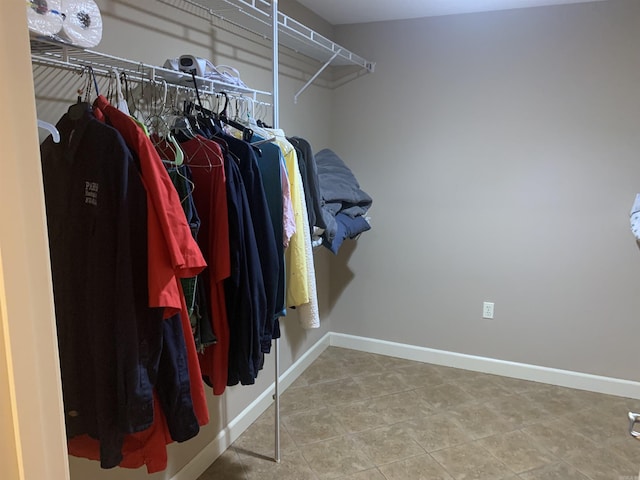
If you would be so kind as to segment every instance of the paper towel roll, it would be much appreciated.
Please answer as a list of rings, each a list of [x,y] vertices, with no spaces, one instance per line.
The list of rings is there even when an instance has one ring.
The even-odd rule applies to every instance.
[[[27,2],[27,9],[28,27],[31,32],[39,35],[50,36],[56,35],[61,31],[63,23],[63,17],[61,14],[61,0],[31,0]]]
[[[64,15],[64,19],[60,36],[66,39],[73,45],[84,48],[92,48],[98,45],[102,37],[102,20],[98,6],[93,0],[62,0],[61,10]]]

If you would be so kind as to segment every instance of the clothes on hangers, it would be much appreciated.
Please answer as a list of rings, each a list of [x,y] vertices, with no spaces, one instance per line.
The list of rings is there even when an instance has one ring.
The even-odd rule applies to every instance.
[[[180,311],[180,295],[174,278],[192,278],[205,268],[206,264],[199,247],[193,237],[182,208],[178,194],[152,142],[130,117],[109,104],[105,97],[99,95],[94,104],[95,108],[101,111],[107,121],[117,128],[139,159],[142,176],[149,199],[148,205],[149,239],[149,258],[153,259],[149,282],[150,305],[165,308],[165,318]]]
[[[278,286],[280,271],[279,261],[280,255],[276,242],[276,235],[269,211],[264,185],[257,158],[251,144],[222,133],[217,137],[226,142],[230,152],[239,159],[238,165],[247,199],[252,227],[254,232],[262,276],[262,286],[257,287],[264,290],[266,302],[263,317],[259,320],[261,353],[269,353],[273,339],[280,337],[278,319],[281,309],[277,304],[278,296]]]
[[[279,146],[284,157],[289,179],[296,231],[291,238],[289,245],[285,253],[287,276],[287,283],[286,302],[288,307],[296,307],[310,302],[308,279],[308,267],[306,259],[306,248],[305,237],[302,225],[308,221],[303,215],[302,205],[304,196],[303,188],[300,177],[296,153],[294,147],[287,141],[283,130],[273,130],[267,130],[271,135],[276,137],[275,144]]]
[[[209,311],[206,296],[202,287],[202,282],[198,282],[198,277],[180,279],[186,302],[197,352],[202,352],[204,348],[217,342]],[[168,173],[177,191],[194,240],[197,240],[201,222],[192,196],[194,185],[191,170],[187,165],[181,165],[165,164]]]
[[[284,222],[283,226],[284,238],[284,244],[285,248],[288,248],[292,237],[296,233],[297,228],[291,190],[291,183],[287,169],[286,161],[280,149],[280,156],[279,160],[281,175],[283,206],[284,210],[283,215]]]
[[[253,385],[264,362],[260,346],[260,334],[263,328],[262,323],[266,317],[266,300],[256,236],[253,227],[248,199],[239,168],[233,157],[227,153],[224,157],[227,186],[230,226],[230,244],[232,255],[232,274],[225,282],[225,291],[229,316],[231,320],[230,339],[229,374],[227,382],[229,386],[238,384]]]
[[[121,449],[124,435],[149,428],[153,420],[152,383],[143,367],[147,354],[141,342],[154,333],[143,331],[142,327],[154,324],[143,317],[149,313],[146,280],[146,222],[138,221],[146,216],[146,194],[132,155],[117,130],[98,121],[87,104],[82,114],[74,120],[70,114],[65,114],[56,126],[61,135],[61,142],[56,144],[49,138],[41,146],[42,166],[63,387],[63,396],[68,438],[86,434],[99,439],[101,464],[105,469],[115,466],[122,460]],[[157,323],[162,319],[162,310],[156,309]]]
[[[103,96],[99,96],[93,104],[118,130],[139,160],[142,179],[147,195],[148,214],[147,219],[149,231],[147,236],[149,265],[148,283],[149,287],[149,307],[163,307],[165,318],[182,313],[184,296],[178,279],[194,277],[206,267],[206,263],[199,247],[193,238],[176,190],[162,163],[157,151],[149,139],[129,116],[109,104]],[[199,380],[196,351],[192,336],[188,335],[186,327],[184,332],[187,351],[190,359],[191,396],[195,401],[194,405],[200,426],[208,423],[209,418],[203,389]],[[182,314],[184,324],[190,326],[189,317]]]
[[[315,276],[315,269],[311,241],[311,234],[309,226],[309,219],[305,199],[305,193],[298,163],[297,154],[293,146],[286,138],[285,131],[278,129],[267,130],[276,137],[275,141],[283,151],[289,175],[296,222],[296,233],[292,238],[290,247],[296,245],[299,251],[292,250],[291,255],[288,259],[291,263],[296,262],[305,267],[296,267],[301,274],[296,280],[306,291],[306,300],[298,303],[293,303],[295,290],[287,290],[287,300],[289,305],[299,307],[301,324],[305,328],[318,328],[320,323]],[[295,254],[302,254],[302,258],[296,258]]]
[[[135,202],[139,211],[131,222],[136,228],[130,227],[130,237],[137,247],[135,257],[129,261],[113,261],[114,265],[135,273],[137,287],[128,293],[135,296],[137,318],[130,322],[129,328],[137,328],[137,333],[117,332],[102,336],[103,341],[112,346],[138,342],[139,349],[129,348],[124,357],[138,366],[138,372],[148,387],[142,391],[148,393],[147,416],[138,415],[136,427],[123,429],[116,425],[118,443],[114,444],[105,436],[90,430],[70,429],[69,450],[71,454],[100,460],[103,467],[108,468],[118,465],[135,468],[146,464],[149,472],[166,469],[166,444],[172,441],[184,441],[196,435],[200,425],[206,424],[209,418],[195,348],[187,348],[193,341],[185,303],[178,279],[174,274],[173,280],[177,293],[177,301],[163,307],[148,307],[170,297],[159,295],[152,301],[152,290],[148,275],[152,264],[171,255],[147,257],[147,249],[154,242],[167,242],[166,237],[151,240],[151,214],[159,210],[146,209],[154,195],[148,185],[157,185],[155,193],[162,192],[164,205],[161,210],[163,215],[170,211],[177,221],[168,223],[171,238],[181,237],[186,241],[172,245],[174,252],[188,259],[171,268],[180,275],[189,275],[203,269],[204,261],[186,223],[177,195],[157,155],[144,134],[138,135],[137,125],[126,116],[100,99],[96,113],[101,116],[106,112],[109,120],[123,129],[129,147],[136,153],[135,174],[123,180],[123,186],[130,188],[138,182],[143,188],[144,195]],[[91,205],[98,204],[100,195],[106,189],[97,182],[88,182],[85,186],[85,201]],[[47,145],[43,143],[43,169],[46,186],[51,175],[50,168],[54,162],[47,163]],[[88,145],[112,153],[108,145],[91,138],[91,143],[83,143],[79,150],[85,153]],[[53,191],[48,188],[47,205],[57,205],[64,190]],[[105,171],[111,166],[118,171],[118,164],[107,154],[99,158]],[[113,128],[99,123],[89,111],[86,116],[113,133]],[[108,403],[109,397],[96,393],[100,403]],[[104,365],[114,364],[107,357],[102,356],[99,361]],[[120,218],[121,208],[110,212],[111,217]],[[61,356],[74,354],[61,345]],[[65,386],[65,398],[73,395],[73,391]],[[126,231],[112,229],[126,239]],[[161,320],[175,311],[182,313]],[[52,262],[52,272],[61,272]],[[76,128],[72,141],[80,137]],[[87,364],[76,357],[77,365]],[[79,284],[77,294],[84,298]],[[120,298],[112,300],[120,305]],[[168,184],[171,188],[162,191]],[[69,277],[78,277],[76,272]],[[126,304],[126,295],[121,301]]]
[[[180,139],[186,163],[179,167],[172,164],[173,151],[161,143],[155,144],[133,119],[111,105],[100,95],[91,108],[74,106],[74,112],[83,111],[81,120],[61,119],[62,151],[56,151],[50,139],[42,152],[52,148],[54,161],[46,168],[47,202],[53,210],[63,197],[67,184],[51,170],[57,156],[67,159],[77,151],[68,152],[64,140],[74,130],[70,147],[84,138],[83,122],[116,138],[129,173],[118,183],[119,162],[110,163],[114,149],[89,136],[79,149],[89,155],[97,148],[104,153],[91,160],[109,180],[85,180],[83,209],[102,201],[103,184],[123,189],[121,203],[133,202],[130,213],[123,207],[112,209],[108,222],[126,222],[126,229],[110,228],[119,233],[110,241],[128,242],[129,259],[111,260],[113,268],[126,268],[132,278],[118,287],[125,289],[123,309],[130,309],[130,321],[121,327],[119,317],[101,327],[97,350],[102,357],[82,359],[78,364],[108,365],[113,351],[131,366],[103,380],[101,390],[89,398],[111,413],[110,422],[87,426],[77,420],[75,407],[70,411],[69,452],[73,455],[99,460],[104,468],[146,466],[149,474],[166,468],[168,443],[190,440],[209,419],[202,379],[211,386],[214,394],[220,396],[228,385],[254,384],[274,338],[280,338],[279,317],[285,315],[287,307],[298,308],[304,328],[317,328],[319,317],[310,228],[312,224],[301,173],[297,152],[281,130],[268,131],[269,141],[258,148],[227,134],[214,122],[194,121],[204,135]],[[123,382],[130,405],[118,406],[118,382]],[[64,368],[74,379],[80,367],[65,359]],[[53,262],[56,237],[52,234],[52,269],[59,273],[63,261]],[[73,398],[80,386],[65,387],[65,401]],[[73,279],[76,293],[92,283]],[[80,232],[85,242],[91,245],[93,230]],[[71,253],[63,248],[55,253],[69,259]],[[71,345],[79,343],[64,327]],[[85,374],[79,377],[84,385],[90,384]],[[86,335],[91,330],[86,326],[78,331]],[[61,227],[52,220],[53,233]],[[255,134],[251,141],[261,141]]]
[[[274,315],[278,318],[286,315],[285,288],[285,282],[286,276],[284,255],[285,239],[285,210],[291,212],[290,218],[293,219],[292,209],[285,208],[285,191],[288,191],[288,181],[281,152],[278,146],[270,142],[261,145],[262,156],[256,158],[262,181],[267,209],[273,226],[277,264],[277,278],[274,308]],[[274,325],[273,338],[280,338],[279,326],[277,321]],[[259,141],[260,137],[253,135],[252,143]],[[295,228],[293,221],[287,223]]]
[[[159,392],[154,388],[153,397],[154,419],[150,427],[137,433],[125,435],[121,450],[122,458],[118,465],[119,467],[134,469],[146,466],[147,473],[151,474],[167,469],[167,450],[166,446],[174,441],[185,441],[192,437],[191,433],[187,433],[188,438],[181,439],[170,426],[159,398]],[[87,435],[82,435],[68,440],[68,450],[70,455],[95,460],[101,460],[100,451],[100,441]],[[168,322],[176,322],[179,318],[173,317],[159,323],[166,326]],[[186,422],[182,429],[187,432],[194,428],[193,422],[189,426]],[[171,389],[166,393],[180,396],[180,392]],[[164,377],[168,372],[163,367],[158,370]],[[175,335],[179,335],[179,330],[174,327],[171,331]],[[179,345],[178,341],[169,342],[169,345]],[[184,304],[182,313],[186,316],[186,304]],[[184,322],[182,322],[182,331],[184,331]],[[184,359],[183,366],[189,360]],[[173,354],[168,358],[176,358]]]
[[[187,159],[187,164],[191,167],[195,185],[194,198],[198,211],[203,212],[203,229],[207,211],[220,211],[225,210],[220,199],[214,204],[205,191],[221,166],[212,167],[209,152],[214,152],[222,162],[224,177],[224,194],[226,198],[227,230],[228,249],[225,260],[220,260],[226,271],[228,263],[228,274],[223,277],[222,288],[228,321],[228,349],[226,359],[228,363],[226,385],[244,384],[249,385],[254,383],[262,363],[260,347],[260,332],[266,316],[266,298],[258,250],[247,197],[238,166],[227,150],[223,150],[218,142],[198,136],[182,143]],[[215,379],[224,376],[221,362],[213,362],[213,355],[218,345],[210,347],[213,351],[209,353],[207,348],[201,358],[203,375],[208,376],[215,393],[223,391],[223,384]],[[211,302],[218,301],[219,292],[212,292]],[[215,323],[214,330],[220,341],[221,336]],[[207,239],[199,239],[204,250]],[[225,227],[220,224],[218,230]],[[203,192],[198,194],[202,187]]]
[[[229,358],[230,332],[230,323],[228,319],[224,285],[225,280],[231,275],[231,255],[229,243],[229,224],[226,187],[226,180],[221,148],[217,144],[202,137],[195,137],[181,143],[194,183],[193,198],[195,207],[201,219],[201,227],[198,233],[198,242],[209,266],[199,277],[204,290],[206,302],[197,307],[201,310],[209,309],[217,341],[199,354],[201,375],[207,378],[213,389],[214,394],[219,395],[223,393],[227,385]]]
[[[311,145],[308,141],[300,137],[287,137],[287,139],[296,149],[304,189],[310,229],[313,233],[314,226],[320,229],[326,229],[326,225],[322,213],[322,199],[319,186],[318,179],[317,167]]]
[[[283,312],[284,287],[283,252],[278,250],[275,231],[267,203],[260,171],[256,162],[257,149],[244,140],[238,139],[225,133],[222,125],[229,121],[224,117],[216,118],[214,114],[198,105],[190,107],[200,113],[194,118],[201,136],[194,139],[182,138],[189,166],[193,167],[194,183],[197,192],[199,182],[205,182],[211,171],[210,158],[204,163],[193,162],[188,158],[212,151],[213,147],[207,140],[218,145],[219,149],[215,156],[222,155],[225,174],[230,253],[232,263],[229,277],[225,279],[223,286],[229,326],[229,337],[227,385],[253,384],[264,361],[263,353],[269,353],[273,338],[280,338],[278,319]],[[206,348],[201,357],[203,373],[216,394],[223,393],[225,384],[208,377],[207,371],[220,378],[216,373],[221,363],[212,362],[212,351],[218,349],[214,345],[211,350]],[[237,130],[244,137],[248,136],[247,129]],[[215,302],[215,296],[211,294],[211,303]],[[196,204],[202,202],[196,195]],[[281,273],[283,281],[279,290]],[[201,242],[204,250],[207,244]],[[279,291],[281,300],[278,304]]]

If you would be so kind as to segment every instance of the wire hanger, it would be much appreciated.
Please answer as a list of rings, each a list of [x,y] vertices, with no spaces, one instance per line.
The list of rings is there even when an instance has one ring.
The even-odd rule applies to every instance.
[[[91,66],[87,66],[81,71],[80,76],[82,77],[87,71],[87,76],[84,86],[77,90],[78,95],[77,102],[69,107],[68,112],[69,118],[75,122],[84,116],[86,112],[91,110],[91,106],[89,103],[91,96],[92,87],[95,85],[97,96],[99,93],[98,86],[94,70]],[[84,92],[84,101],[82,95]]]
[[[156,94],[155,87],[152,93],[153,97],[150,103],[151,109],[150,115],[148,115],[144,122],[153,134],[151,137],[157,150],[165,152],[166,147],[173,151],[173,160],[164,159],[165,162],[178,166],[184,164],[184,153],[179,144],[171,132],[171,128],[166,120],[166,116],[169,111],[167,104],[168,84],[164,79],[162,82],[162,94],[160,99],[156,98]]]
[[[203,153],[207,161],[207,165],[194,165],[190,163],[187,158],[187,163],[190,168],[206,168],[210,171],[216,167],[223,167],[224,163],[224,158],[216,151],[206,143],[211,141],[199,136],[197,136],[193,139],[198,143],[198,148],[193,152],[192,157],[196,157],[200,154]],[[217,162],[213,163],[212,160],[212,156]]]

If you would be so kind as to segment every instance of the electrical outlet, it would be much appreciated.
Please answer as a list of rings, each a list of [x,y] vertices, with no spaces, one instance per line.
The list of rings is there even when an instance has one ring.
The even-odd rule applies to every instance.
[[[483,318],[488,319],[493,319],[494,317],[494,303],[492,302],[484,302],[483,305]]]

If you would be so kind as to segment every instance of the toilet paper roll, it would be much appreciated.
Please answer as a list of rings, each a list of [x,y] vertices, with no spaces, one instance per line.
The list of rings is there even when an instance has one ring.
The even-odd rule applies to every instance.
[[[92,48],[98,45],[102,37],[102,20],[98,6],[93,0],[62,0],[61,10],[64,16],[64,19],[60,36],[66,39],[73,45],[84,48]]]
[[[27,2],[27,15],[29,31],[38,35],[49,36],[53,36],[57,34],[61,31],[63,24],[63,17],[61,13],[61,0],[31,0]]]

